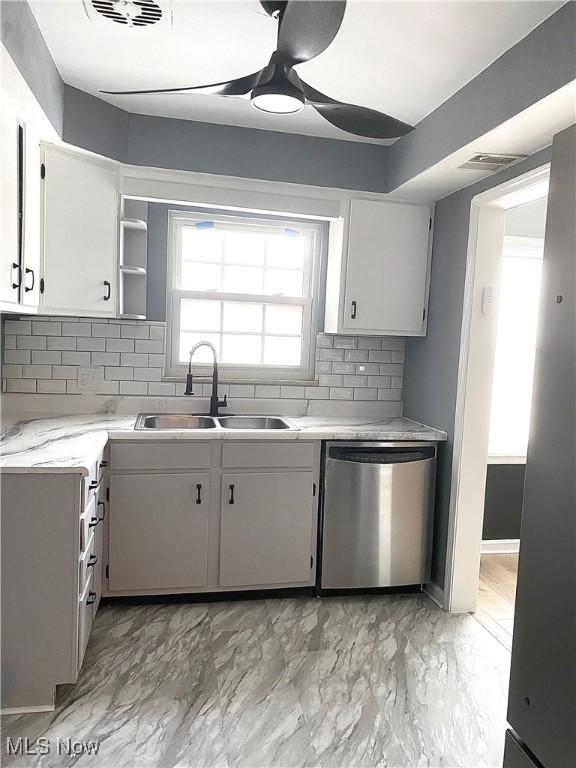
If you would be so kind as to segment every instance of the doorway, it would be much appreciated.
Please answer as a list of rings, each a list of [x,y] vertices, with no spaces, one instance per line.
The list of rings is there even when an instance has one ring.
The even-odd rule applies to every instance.
[[[543,247],[549,172],[549,167],[544,167],[477,196],[472,202],[460,358],[445,594],[445,607],[452,612],[475,612],[507,646],[511,641],[524,474],[528,436],[538,308],[539,284]]]

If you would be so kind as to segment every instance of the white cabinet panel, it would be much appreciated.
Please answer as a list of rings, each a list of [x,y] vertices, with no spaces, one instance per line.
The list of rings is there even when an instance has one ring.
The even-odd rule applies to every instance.
[[[25,146],[24,177],[24,217],[23,250],[24,267],[21,300],[26,307],[37,307],[39,303],[40,267],[41,241],[40,233],[41,223],[41,180],[40,175],[41,159],[40,144],[38,134],[33,125],[29,122],[24,126]]]
[[[346,258],[337,265],[334,254],[330,256],[333,268],[329,274],[340,269],[340,285],[333,279],[329,281],[326,303],[325,332],[330,333],[352,333],[379,335],[424,335],[426,328],[425,313],[427,302],[431,213],[429,206],[370,200],[352,200],[348,225]]]
[[[15,108],[8,98],[0,92],[0,220],[0,302],[17,305],[19,300],[19,270],[12,266],[19,261],[18,246],[18,116]]]
[[[43,276],[45,280],[45,290],[42,301],[43,311],[65,314],[114,316],[116,307],[118,214],[117,168],[113,163],[59,149],[47,145],[44,149],[44,160],[46,171],[44,182],[43,255]]]
[[[171,589],[205,586],[207,581],[208,522],[210,503],[209,473],[193,474],[112,474],[110,481],[109,531],[109,586],[111,591]]]
[[[305,472],[226,474],[222,476],[221,532],[220,549],[220,586],[236,586],[309,583],[311,578],[312,533],[314,500],[313,493],[313,471]]]

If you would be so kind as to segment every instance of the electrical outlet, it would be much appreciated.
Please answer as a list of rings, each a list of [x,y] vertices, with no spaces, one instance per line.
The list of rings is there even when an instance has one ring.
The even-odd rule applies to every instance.
[[[79,367],[78,372],[78,391],[83,392],[94,392],[98,389],[101,379],[100,369],[96,367]]]

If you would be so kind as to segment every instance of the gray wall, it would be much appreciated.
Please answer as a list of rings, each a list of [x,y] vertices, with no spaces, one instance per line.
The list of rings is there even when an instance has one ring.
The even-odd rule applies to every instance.
[[[518,539],[520,535],[525,469],[525,464],[489,464],[487,470],[483,526],[482,540]]]
[[[576,3],[569,2],[556,12],[418,124],[415,130],[394,144],[389,155],[388,190],[393,190],[473,140],[494,128],[576,78],[576,48],[574,44],[574,35],[576,28]],[[486,4],[486,12],[490,14],[490,4]]]
[[[436,204],[429,307],[428,331],[426,337],[407,339],[404,387],[404,412],[410,417],[448,431],[448,441],[440,446],[437,482],[437,498],[434,532],[435,542],[431,579],[442,588],[444,583],[452,461],[453,441],[466,261],[471,200],[477,194],[549,162],[551,150],[545,149],[533,155],[521,163],[446,197]]]
[[[528,449],[512,654],[508,715],[510,724],[540,762],[549,768],[567,768],[576,765],[576,352],[576,129],[575,125],[554,137],[546,232],[530,436]]]
[[[62,135],[64,103],[64,84],[43,38],[29,5],[21,0],[2,0],[0,4],[0,38],[57,132]]]

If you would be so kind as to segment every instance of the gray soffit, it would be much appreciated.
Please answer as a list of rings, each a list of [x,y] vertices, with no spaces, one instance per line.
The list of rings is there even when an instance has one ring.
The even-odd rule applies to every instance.
[[[461,148],[572,81],[576,78],[576,47],[573,42],[576,26],[576,2],[568,2],[417,125],[414,131],[398,141],[389,148],[388,165],[388,191],[392,191]]]
[[[28,3],[21,0],[0,0],[0,38],[18,69],[22,74],[58,134],[62,134],[64,103],[64,83],[53,60]]]
[[[413,132],[389,147],[384,146],[128,113],[101,100],[63,83],[26,0],[2,0],[2,41],[45,112],[64,141],[129,164],[374,192],[389,192],[430,168],[454,152],[558,89],[576,77],[576,55],[572,38],[576,19],[576,3],[570,2],[561,8],[420,123]]]

